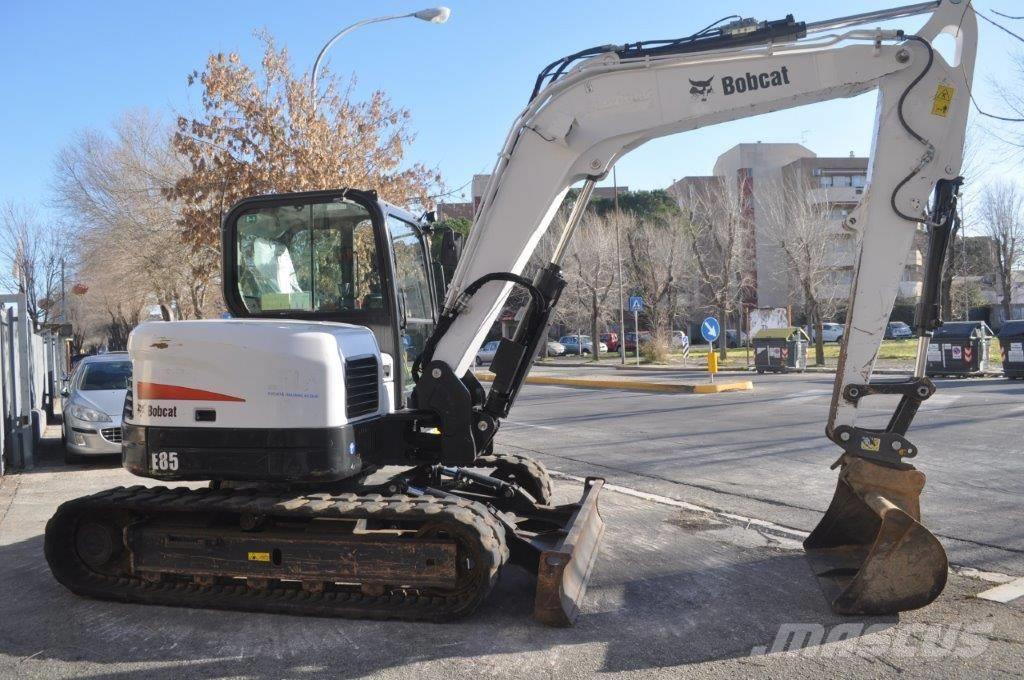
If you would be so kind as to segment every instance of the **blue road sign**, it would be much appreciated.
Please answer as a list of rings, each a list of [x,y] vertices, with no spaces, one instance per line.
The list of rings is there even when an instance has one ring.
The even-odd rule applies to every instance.
[[[631,296],[629,299],[629,311],[634,312],[638,312],[643,310],[643,298],[640,296]]]
[[[713,317],[708,317],[701,323],[701,333],[705,341],[712,343],[720,336],[720,326],[718,321]]]

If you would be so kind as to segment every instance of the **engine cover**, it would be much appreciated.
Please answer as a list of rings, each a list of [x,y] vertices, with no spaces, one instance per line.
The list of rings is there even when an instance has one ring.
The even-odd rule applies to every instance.
[[[388,407],[380,370],[380,353],[373,333],[364,327],[337,323],[284,320],[202,320],[143,323],[132,332],[128,347],[133,366],[132,389],[133,410],[125,422],[144,426],[212,428],[331,428],[385,413]]]
[[[123,465],[134,474],[162,479],[207,479],[297,481],[323,481],[341,479],[358,473],[362,465],[354,426],[381,416],[391,409],[382,377],[380,353],[373,332],[363,327],[337,323],[284,320],[201,320],[145,323],[134,329],[128,344],[133,366],[132,389],[127,398],[123,423]]]

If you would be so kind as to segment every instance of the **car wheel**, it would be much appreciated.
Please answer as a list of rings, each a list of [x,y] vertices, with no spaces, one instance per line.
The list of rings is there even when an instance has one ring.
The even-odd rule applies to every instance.
[[[475,364],[478,368],[484,364],[479,356],[475,358]]]
[[[592,352],[589,351],[591,350],[583,349],[581,353],[583,355],[588,355]]]

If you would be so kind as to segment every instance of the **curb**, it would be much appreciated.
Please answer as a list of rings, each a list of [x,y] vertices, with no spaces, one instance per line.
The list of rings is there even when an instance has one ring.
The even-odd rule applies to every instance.
[[[744,391],[753,389],[753,384],[751,380],[726,383],[718,383],[695,385],[693,391],[698,394],[710,394],[734,391]]]
[[[566,378],[551,376],[528,376],[524,382],[531,384],[565,386],[595,389],[613,389],[682,394],[704,394],[734,391],[753,390],[753,385],[751,381],[745,381],[726,383],[693,385],[650,382],[631,380],[602,379],[598,378]],[[492,382],[495,376],[488,372],[475,372],[476,377],[483,382]]]

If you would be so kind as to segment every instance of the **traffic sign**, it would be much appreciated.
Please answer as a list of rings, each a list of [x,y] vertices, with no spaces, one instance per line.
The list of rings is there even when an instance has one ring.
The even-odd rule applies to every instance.
[[[631,296],[629,299],[629,311],[634,312],[638,312],[643,310],[643,298],[640,296]]]
[[[701,334],[705,341],[712,343],[720,336],[720,326],[718,321],[713,317],[708,317],[701,323]]]

